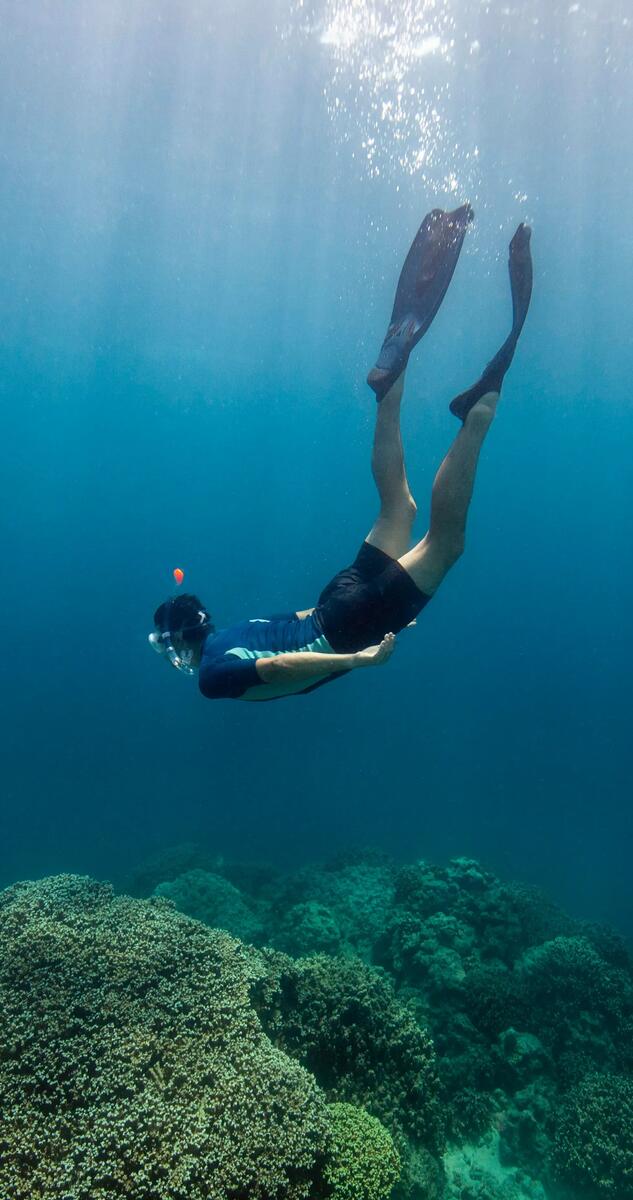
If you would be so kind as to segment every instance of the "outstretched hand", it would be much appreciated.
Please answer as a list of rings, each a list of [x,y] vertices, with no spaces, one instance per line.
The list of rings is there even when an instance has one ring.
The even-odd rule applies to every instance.
[[[354,665],[358,667],[377,666],[382,665],[388,661],[394,651],[396,643],[396,636],[392,633],[387,633],[379,645],[370,646],[354,654]]]

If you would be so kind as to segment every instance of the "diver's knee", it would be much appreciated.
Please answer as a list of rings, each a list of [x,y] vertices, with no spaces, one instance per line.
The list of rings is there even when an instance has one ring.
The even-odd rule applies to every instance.
[[[392,498],[387,502],[382,504],[380,516],[386,520],[396,522],[399,526],[412,528],[417,515],[417,505],[412,495],[408,493],[404,495]]]
[[[417,505],[412,495],[409,492],[403,504],[403,514],[404,518],[412,528],[417,516]]]

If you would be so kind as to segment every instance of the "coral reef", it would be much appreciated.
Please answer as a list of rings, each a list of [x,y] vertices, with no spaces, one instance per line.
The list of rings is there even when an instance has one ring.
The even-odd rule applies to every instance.
[[[0,1161],[0,1195],[19,1200],[81,1200],[115,1197],[226,1200],[226,1196],[297,1200],[315,1196],[330,1139],[326,1105],[311,1075],[268,1041],[247,997],[258,968],[236,940],[182,917],[164,902],[115,898],[109,886],[67,875],[41,881],[16,885],[0,895],[0,990],[4,1015],[0,1035],[0,1101],[4,1115]]]
[[[435,1152],[443,1148],[443,1119],[437,1096],[438,1086],[434,1053],[430,1040],[408,1009],[399,1002],[386,975],[356,959],[317,956],[296,960],[273,951],[262,955],[268,972],[254,983],[252,991],[255,1006],[271,1039],[308,1068],[330,1099],[359,1104],[378,1117],[393,1132],[405,1132]]]
[[[405,1200],[442,1195],[443,1182],[437,1163],[445,1135],[455,1147],[468,1146],[472,1171],[459,1159],[464,1195],[537,1195],[543,1179],[555,1180],[558,1190],[567,1188],[571,1171],[559,1165],[563,1117],[592,1077],[628,1079],[633,1071],[633,967],[627,946],[612,930],[572,920],[535,889],[503,882],[474,860],[459,858],[440,866],[422,861],[399,868],[378,855],[360,853],[260,883],[243,870],[239,880],[247,907],[262,921],[264,942],[287,953],[264,953],[264,973],[254,985],[255,1004],[272,1039],[313,1073],[330,1100],[360,1104],[383,1122],[395,1137],[403,1169],[395,1195]],[[499,1175],[479,1161],[494,1134]],[[582,1184],[591,1200],[600,1200],[586,1170]],[[604,1167],[604,1178],[617,1177],[617,1156]],[[228,878],[233,868],[224,863],[220,872]],[[457,1195],[454,1174],[448,1195]]]
[[[135,891],[157,893],[147,901],[114,895],[108,886],[69,876],[11,887],[0,895],[0,990],[4,1019],[0,1040],[0,1103],[11,1115],[0,1136],[0,1194],[15,1200],[197,1200],[511,1200],[608,1200],[633,1200],[633,961],[624,941],[610,929],[572,920],[534,889],[503,882],[471,858],[398,867],[380,855],[360,853],[284,875],[270,868],[229,862],[200,848],[184,846],[157,857],[134,875]]]
[[[380,1120],[394,1136],[403,1164],[403,1181],[398,1196],[417,1195],[409,1190],[414,1153],[426,1150],[426,1175],[438,1175],[437,1157],[444,1148],[444,1114],[439,1099],[435,1057],[429,1038],[410,1010],[398,1000],[388,976],[358,959],[317,956],[297,960],[269,950],[262,956],[268,973],[256,981],[252,992],[256,1009],[273,1042],[308,1068],[330,1099],[360,1105]]]
[[[503,1125],[502,1146],[507,1161],[532,1170],[541,1169],[551,1136],[549,1113],[553,1089],[558,1099],[591,1071],[630,1071],[632,1066],[633,968],[625,943],[610,931],[575,922],[535,890],[504,884],[470,860],[459,859],[439,868],[424,862],[403,868],[396,876],[394,905],[374,946],[374,958],[396,979],[401,995],[409,996],[435,1043],[450,1138],[479,1138],[498,1116]]]

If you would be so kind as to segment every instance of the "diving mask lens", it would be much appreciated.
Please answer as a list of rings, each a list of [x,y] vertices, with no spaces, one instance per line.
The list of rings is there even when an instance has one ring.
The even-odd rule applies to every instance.
[[[183,674],[191,676],[196,673],[192,665],[193,653],[191,649],[185,650],[182,654],[178,654],[172,643],[170,634],[154,632],[148,636],[149,643],[158,654],[165,656],[172,666]]]
[[[148,640],[150,645],[157,653],[161,655],[165,653],[165,647],[163,643],[161,634],[155,632],[149,633]]]

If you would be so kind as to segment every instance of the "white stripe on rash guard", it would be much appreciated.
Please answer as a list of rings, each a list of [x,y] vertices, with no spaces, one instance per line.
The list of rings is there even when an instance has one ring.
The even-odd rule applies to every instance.
[[[290,652],[285,650],[259,649],[238,646],[226,650],[224,654],[231,654],[243,660],[255,660],[263,658],[271,658]],[[323,635],[291,653],[302,653],[307,652],[329,654],[336,653],[325,637]]]

